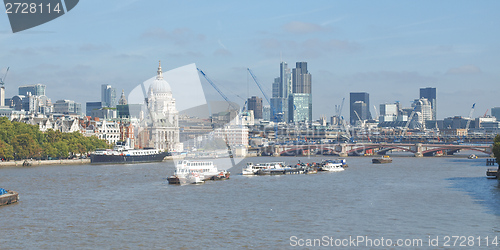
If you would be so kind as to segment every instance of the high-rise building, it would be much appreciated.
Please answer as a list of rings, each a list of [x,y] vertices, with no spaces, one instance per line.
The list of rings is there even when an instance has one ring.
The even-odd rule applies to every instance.
[[[59,100],[54,103],[54,111],[55,113],[64,114],[72,114],[79,115],[81,112],[81,104],[79,103],[77,103],[71,100]]]
[[[19,95],[29,96],[30,95],[29,93],[34,96],[41,96],[45,95],[45,93],[46,85],[40,84],[36,84],[34,85],[29,85],[21,86],[18,88],[19,92]]]
[[[296,69],[295,67],[292,71],[293,80],[292,78],[292,92],[295,93],[303,93],[310,94],[312,93],[311,88],[311,74],[308,73],[307,66],[307,62],[297,62],[296,65]]]
[[[352,107],[355,119],[354,121],[352,120],[351,119],[351,124],[356,124],[357,122],[361,122],[361,123],[366,120],[368,120],[367,117],[368,111],[368,107],[366,103],[362,101],[357,101],[353,103],[351,107]]]
[[[112,88],[112,86],[108,84],[104,84],[102,85],[101,86],[101,102],[102,102],[104,107],[115,107],[117,104],[116,93],[116,89],[114,88]]]
[[[289,96],[292,92],[291,83],[291,74],[286,62],[280,62],[280,77],[275,78],[273,85],[273,92],[271,100],[271,120],[280,122],[284,121],[288,121],[288,100]]]
[[[436,92],[436,88],[428,87],[426,88],[420,88],[420,98],[424,98],[428,100],[429,101],[431,105],[432,115],[432,120],[436,120],[437,114],[437,105]]]
[[[289,109],[288,122],[300,122],[304,121],[311,122],[312,120],[312,78],[311,74],[307,71],[307,62],[297,62],[296,67],[292,71],[292,93],[290,96],[289,105]]]
[[[380,111],[379,122],[389,122],[396,121],[398,114],[398,104],[380,104]]]
[[[312,116],[310,112],[311,101],[310,94],[300,93],[294,93],[290,95],[289,100],[289,117],[291,118],[291,122],[311,122],[312,118]]]
[[[495,107],[491,109],[491,116],[496,117],[497,121],[500,121],[500,107]]]
[[[86,116],[92,116],[92,111],[101,109],[103,106],[102,102],[86,102]]]
[[[254,119],[263,119],[263,111],[262,98],[256,97],[258,96],[254,96],[248,99],[248,105],[247,109],[249,110],[253,110],[254,114]]]
[[[369,100],[369,94],[365,92],[351,92],[350,95],[350,123],[354,125],[358,120],[358,115],[361,120],[367,120],[371,119],[371,114],[369,110],[370,105]],[[362,104],[358,102],[360,102],[364,103]],[[356,104],[357,101],[358,103]],[[356,114],[357,111],[357,116]]]
[[[425,98],[419,98],[421,99],[416,99],[412,105],[414,114],[412,120],[418,122],[419,126],[425,128],[425,121],[432,120],[432,111],[431,104],[429,100]]]

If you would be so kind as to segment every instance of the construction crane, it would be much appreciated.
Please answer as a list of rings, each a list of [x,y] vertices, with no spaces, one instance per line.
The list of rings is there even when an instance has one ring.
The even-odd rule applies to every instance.
[[[468,119],[469,118],[466,125],[466,131],[468,131],[470,124],[470,120],[471,122],[472,116],[475,108],[475,104],[476,104],[475,102],[472,106],[471,110],[470,111],[469,115]]]
[[[275,107],[271,103],[269,98],[265,92],[257,78],[251,70],[252,69],[247,68],[248,71],[259,88],[267,102],[268,102],[272,110],[272,114],[274,114],[274,117],[270,118],[276,123],[274,127],[275,137],[277,141],[278,138],[278,124],[277,126],[278,120],[278,115],[277,115]]]
[[[270,100],[267,95],[263,89],[261,85],[257,79],[257,78],[253,73],[251,70],[252,69],[247,68],[248,71],[252,77],[255,82],[258,86],[260,90],[264,96],[267,102],[271,105]]]
[[[227,97],[211,80],[203,71],[198,68],[197,69],[204,77],[214,88],[234,110],[239,111],[239,108],[237,107],[232,103],[230,101]],[[234,160],[232,151],[227,137],[227,132],[225,135],[225,142],[228,150],[228,154],[231,160],[232,165],[234,168],[235,164],[235,160]]]
[[[5,83],[4,82],[10,67],[8,67],[5,73],[3,78],[0,78],[0,85],[4,85]]]
[[[375,111],[376,117],[375,121],[376,119],[378,122],[379,117],[379,114],[377,110],[376,105],[373,105]]]
[[[489,109],[487,109],[483,116],[483,118],[486,118],[487,116],[487,112],[488,114]]]
[[[201,69],[197,68],[197,69],[203,76],[214,88],[223,98],[234,110],[239,111],[239,108],[234,105],[227,97],[212,81]]]
[[[341,104],[342,105],[335,105],[336,116],[339,117],[341,116],[341,114],[343,107],[345,99],[344,97]]]

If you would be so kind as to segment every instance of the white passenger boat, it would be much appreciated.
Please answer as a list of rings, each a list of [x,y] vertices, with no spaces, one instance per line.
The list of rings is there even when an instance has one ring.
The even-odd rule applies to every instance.
[[[337,160],[327,160],[322,162],[320,166],[320,170],[323,171],[336,172],[343,171],[346,169],[343,167],[347,166],[346,161],[345,159],[339,159]]]
[[[204,179],[204,175],[201,173],[193,171],[187,177],[187,183],[192,184],[203,184],[205,182]]]
[[[255,175],[258,171],[265,170],[269,170],[284,169],[285,167],[285,162],[281,162],[259,163],[255,164],[251,162],[247,163],[246,167],[242,169],[242,175]]]
[[[189,175],[197,174],[201,180],[215,180],[228,179],[230,175],[228,171],[224,170],[218,170],[212,161],[197,161],[183,160],[177,162],[175,171],[173,175],[167,178],[169,184],[183,184],[190,183],[190,178],[196,181],[195,177]]]

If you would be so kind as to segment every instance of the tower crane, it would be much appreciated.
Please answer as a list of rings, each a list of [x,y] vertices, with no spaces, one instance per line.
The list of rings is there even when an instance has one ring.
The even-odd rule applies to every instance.
[[[468,131],[471,119],[472,119],[473,111],[474,113],[475,105],[476,104],[475,102],[472,106],[471,110],[470,111],[469,115],[468,119],[469,118],[466,125],[466,131]]]
[[[10,67],[8,67],[5,73],[3,78],[0,78],[0,85],[4,85],[6,83],[4,82]]]
[[[401,136],[401,140],[402,138],[402,137],[406,135],[406,130],[408,129],[409,125],[412,120],[415,113],[416,105],[413,110],[412,111],[412,112],[408,118],[408,120],[404,128],[403,129]]]
[[[257,85],[262,93],[264,97],[271,107],[274,115],[275,116],[271,118],[276,122],[278,122],[278,117],[276,113],[276,111],[274,105],[272,105],[269,98],[265,92],[262,86],[255,75],[251,69],[247,68],[248,71],[252,77],[254,81]]]
[[[220,90],[211,80],[203,71],[198,68],[197,69],[212,86],[223,98],[234,110],[239,111],[239,107],[238,109],[234,104],[230,102],[226,95],[221,91]],[[234,160],[232,151],[227,137],[227,132],[225,135],[225,140],[228,151],[229,156],[233,167],[235,166],[235,160]]]
[[[255,75],[254,74],[251,69],[247,68],[248,71],[259,88],[267,102],[268,102],[272,110],[272,114],[274,114],[274,117],[270,118],[276,123],[274,127],[275,137],[277,140],[278,136],[278,127],[277,122],[278,124],[278,118],[275,107],[271,103],[269,98],[263,89],[262,86]]]
[[[239,111],[239,108],[234,105],[227,97],[212,81],[201,69],[197,68],[197,69],[203,76],[212,86],[223,98],[234,110]]]

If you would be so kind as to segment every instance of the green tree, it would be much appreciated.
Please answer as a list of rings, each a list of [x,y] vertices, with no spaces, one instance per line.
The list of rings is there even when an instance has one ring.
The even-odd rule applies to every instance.
[[[14,150],[16,159],[38,158],[41,154],[41,148],[39,144],[33,139],[33,137],[28,134],[21,134],[15,136],[11,144]]]
[[[69,150],[68,146],[65,142],[62,141],[55,143],[55,145],[54,145],[57,151],[57,157],[62,158],[68,158],[69,154]]]
[[[42,148],[43,149],[42,153],[42,157],[46,159],[50,158],[48,157],[55,158],[57,157],[57,151],[55,147],[50,143],[46,142],[47,143],[43,143]]]
[[[497,134],[494,140],[493,149],[493,151],[492,149],[494,155],[496,159],[496,161],[499,165],[500,167],[500,133],[498,136]]]
[[[14,152],[13,147],[10,145],[1,140],[0,141],[0,159],[3,159],[10,160],[14,158],[13,154]]]

